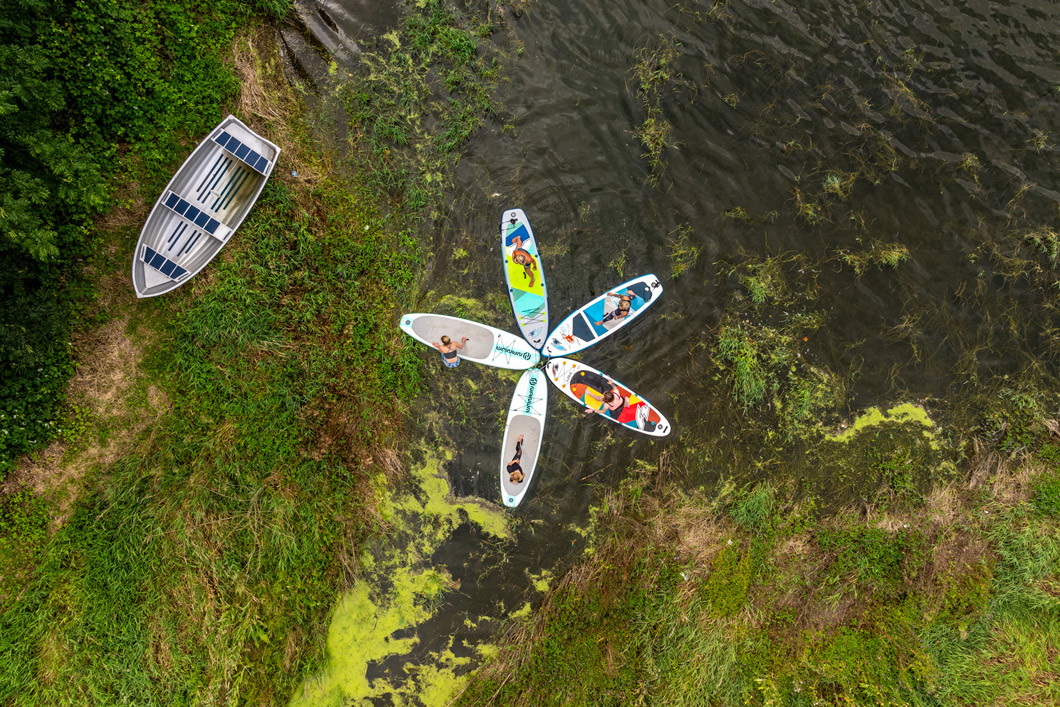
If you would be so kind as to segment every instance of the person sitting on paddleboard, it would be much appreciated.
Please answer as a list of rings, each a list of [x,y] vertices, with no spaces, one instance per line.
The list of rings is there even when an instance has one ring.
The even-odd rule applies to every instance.
[[[449,368],[457,368],[460,360],[456,349],[462,349],[469,338],[467,337],[462,337],[462,341],[458,344],[454,342],[447,336],[443,335],[441,338],[441,343],[432,342],[432,346],[438,349],[441,353],[444,365]]]
[[[608,292],[607,296],[618,298],[617,308],[604,316],[602,320],[595,322],[595,326],[600,326],[604,323],[613,320],[621,320],[630,314],[632,300],[636,295],[633,291],[626,289],[625,294]]]
[[[537,269],[537,263],[531,254],[527,251],[517,247],[512,254],[512,259],[515,263],[523,266],[524,270],[524,276],[529,278],[529,288],[534,288],[535,278],[533,271]]]
[[[506,469],[509,474],[509,480],[513,483],[520,483],[524,480],[525,476],[520,464],[522,449],[522,444],[524,436],[521,434],[517,436],[515,455],[511,462],[506,465]]]
[[[587,415],[593,412],[605,413],[612,418],[622,424],[627,424],[636,420],[637,409],[645,404],[643,400],[631,401],[632,396],[625,396],[616,385],[602,395],[587,390],[584,396],[586,402],[593,401],[601,404],[600,410],[587,405],[582,414]]]

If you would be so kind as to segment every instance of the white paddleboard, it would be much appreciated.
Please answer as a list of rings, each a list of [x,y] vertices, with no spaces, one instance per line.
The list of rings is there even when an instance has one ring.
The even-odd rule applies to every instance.
[[[573,354],[597,343],[629,324],[641,314],[661,295],[663,288],[658,278],[651,273],[629,281],[609,290],[576,311],[561,322],[549,336],[543,350],[545,357],[565,356]],[[620,315],[620,300],[628,296],[630,305],[628,315]]]
[[[529,486],[539,457],[546,412],[546,394],[547,386],[544,373],[539,369],[531,369],[523,373],[517,385],[509,411],[502,448],[500,467],[501,492],[504,504],[513,508],[519,505]],[[518,471],[523,475],[521,480],[512,480],[512,471]],[[517,464],[519,468],[509,469],[509,464]]]
[[[672,431],[669,422],[656,408],[622,384],[597,370],[580,362],[562,358],[548,360],[544,370],[550,381],[561,391],[584,407],[590,407],[598,414],[625,427],[651,436],[664,437]],[[622,404],[616,410],[609,409],[602,401],[603,394],[613,389],[621,396]]]
[[[455,317],[426,313],[412,313],[401,316],[400,327],[407,335],[432,348],[434,343],[440,343],[441,336],[446,335],[456,342],[460,342],[464,336],[469,338],[462,349],[458,349],[457,353],[461,359],[496,367],[519,370],[529,369],[537,364],[541,355],[520,337],[486,325]]]
[[[500,230],[505,278],[514,314],[523,337],[537,350],[544,344],[548,328],[548,306],[544,272],[539,249],[528,219],[522,209],[508,209],[502,216]]]

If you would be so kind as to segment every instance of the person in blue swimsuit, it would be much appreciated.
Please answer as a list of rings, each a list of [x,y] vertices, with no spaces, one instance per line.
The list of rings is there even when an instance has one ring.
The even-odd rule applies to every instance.
[[[441,338],[441,343],[435,342],[431,344],[440,351],[444,365],[448,368],[455,368],[459,365],[460,359],[457,350],[462,349],[469,339],[468,337],[462,337],[462,341],[458,344],[454,342],[447,336],[443,335]]]

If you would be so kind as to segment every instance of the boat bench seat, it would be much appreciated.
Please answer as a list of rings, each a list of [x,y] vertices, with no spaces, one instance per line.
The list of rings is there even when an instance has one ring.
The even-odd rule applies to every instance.
[[[226,130],[221,130],[218,134],[212,137],[213,141],[240,160],[262,175],[266,176],[270,161],[231,135]]]
[[[190,203],[173,192],[169,192],[163,200],[164,205],[210,235],[220,240],[224,241],[231,232],[229,228]]]
[[[167,277],[174,281],[179,280],[188,275],[188,271],[146,245],[143,245],[140,255],[140,259],[147,265],[160,272]]]

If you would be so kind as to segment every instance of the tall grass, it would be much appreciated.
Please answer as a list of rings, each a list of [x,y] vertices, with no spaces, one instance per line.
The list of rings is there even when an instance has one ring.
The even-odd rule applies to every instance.
[[[407,234],[389,232],[345,186],[327,182],[311,194],[272,181],[236,240],[195,284],[196,296],[154,302],[146,323],[156,333],[146,361],[150,380],[164,388],[171,407],[129,454],[100,475],[70,519],[47,544],[34,582],[0,617],[0,699],[12,704],[282,704],[320,652],[324,619],[363,538],[373,532],[371,477],[383,472],[369,460],[373,452],[397,438],[402,402],[418,392],[418,368],[393,329],[395,309],[413,279],[416,249]]]
[[[535,619],[517,628],[510,643],[474,677],[458,704],[876,705],[1055,704],[1060,696],[1055,676],[1060,665],[1060,526],[1056,517],[1011,494],[1027,477],[1051,479],[1060,474],[1055,466],[1034,462],[1020,470],[1006,467],[995,482],[999,496],[961,492],[936,495],[901,518],[865,517],[857,511],[821,518],[811,504],[792,504],[790,497],[764,485],[718,499],[678,491],[657,501],[608,495],[614,507],[592,558],[574,569],[546,601]],[[623,617],[633,629],[617,633],[607,618],[595,624],[606,599],[606,617]],[[943,520],[942,512],[955,514],[955,520]]]

